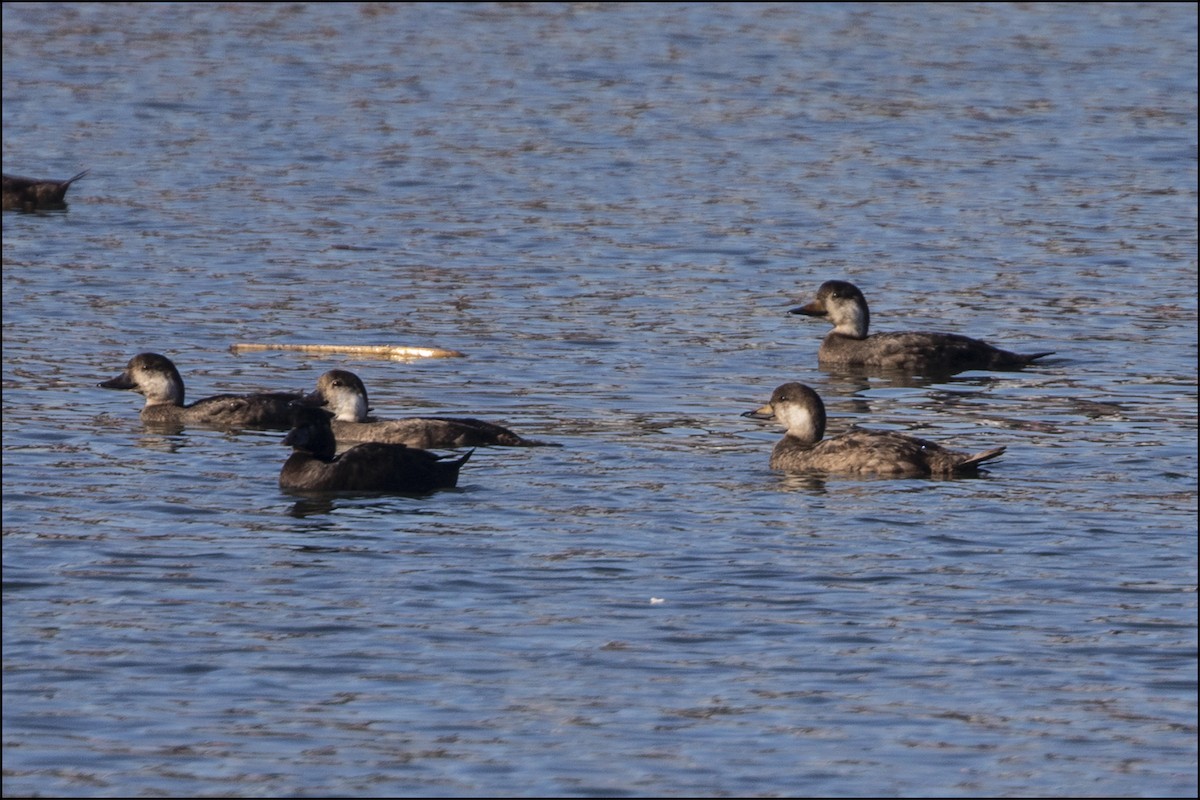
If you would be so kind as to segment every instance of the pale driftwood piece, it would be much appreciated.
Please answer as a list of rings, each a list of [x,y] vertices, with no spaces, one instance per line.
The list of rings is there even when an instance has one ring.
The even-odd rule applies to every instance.
[[[373,356],[396,360],[415,360],[421,358],[441,358],[464,357],[462,352],[433,347],[422,347],[391,345],[338,345],[292,344],[236,343],[230,348],[235,354],[245,352],[259,352],[269,350],[282,350],[306,352],[363,356]]]

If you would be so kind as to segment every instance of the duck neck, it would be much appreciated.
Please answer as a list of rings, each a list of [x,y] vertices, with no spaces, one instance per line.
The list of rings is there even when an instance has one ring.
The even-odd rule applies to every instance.
[[[300,461],[306,459],[315,459],[325,462],[333,462],[336,451],[336,439],[328,425],[307,424],[293,429],[284,439],[284,443],[293,446],[293,453],[289,460]]]
[[[313,431],[305,449],[309,453],[314,457],[325,462],[333,462],[336,451],[336,441],[332,432],[327,426],[322,429]]]
[[[823,409],[819,409],[815,414],[811,408],[799,406],[792,406],[782,409],[777,408],[775,412],[777,419],[784,424],[787,430],[787,435],[807,445],[811,445],[820,441],[823,437],[825,426],[825,419]]]
[[[869,321],[869,311],[867,307],[859,303],[852,303],[843,308],[835,324],[834,332],[855,339],[864,339],[868,337]]]
[[[181,378],[164,375],[155,375],[152,377],[143,379],[143,393],[146,398],[146,407],[159,405],[178,406],[184,406],[185,389]]]
[[[368,400],[359,393],[333,393],[328,396],[330,401],[326,407],[334,413],[334,420],[348,422],[366,422],[368,415]]]

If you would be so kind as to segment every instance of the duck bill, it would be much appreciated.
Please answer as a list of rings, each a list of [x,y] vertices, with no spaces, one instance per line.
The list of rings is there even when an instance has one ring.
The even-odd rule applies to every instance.
[[[319,390],[303,396],[300,400],[293,401],[298,405],[309,407],[321,408],[327,405],[327,400]]]
[[[101,382],[97,385],[101,388],[123,390],[130,390],[135,388],[135,384],[130,379],[127,373],[123,373],[109,380]]]
[[[744,417],[762,420],[774,420],[775,416],[772,408],[768,403],[760,408],[742,413],[741,416]]]
[[[792,309],[787,313],[818,317],[824,316],[828,313],[825,305],[819,301],[815,300],[805,305]]]

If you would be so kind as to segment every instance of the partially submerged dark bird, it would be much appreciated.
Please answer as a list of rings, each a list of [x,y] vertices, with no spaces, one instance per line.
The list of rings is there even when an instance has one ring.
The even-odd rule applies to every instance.
[[[281,488],[296,491],[343,491],[421,493],[456,486],[460,470],[474,451],[470,451],[458,458],[443,457],[422,449],[408,447],[402,444],[372,443],[359,444],[335,456],[336,442],[330,425],[331,413],[322,409],[296,403],[294,407],[294,427],[282,441],[294,449],[283,466],[279,481]]]
[[[816,392],[804,384],[793,382],[777,387],[766,405],[742,416],[779,421],[788,431],[775,446],[770,459],[770,468],[791,472],[817,472],[900,477],[951,477],[977,474],[980,464],[998,457],[1005,452],[1005,446],[974,454],[952,451],[930,441],[893,432],[856,428],[830,439],[823,439],[826,421],[824,404]]]
[[[292,425],[293,415],[292,403],[303,398],[303,393],[223,394],[205,398],[184,406],[184,383],[175,365],[166,356],[147,352],[134,356],[120,375],[97,385],[102,388],[136,391],[145,397],[146,403],[140,413],[142,422],[164,424],[195,424],[226,428],[259,428],[288,430]]]
[[[89,170],[85,170],[66,180],[38,179],[3,174],[3,210],[51,210],[66,208],[65,194],[72,183],[88,174]]]
[[[502,426],[472,418],[424,417],[393,420],[378,420],[369,416],[370,408],[365,384],[354,373],[344,370],[331,370],[319,377],[316,390],[305,399],[308,404],[333,411],[332,429],[338,442],[378,442],[404,444],[415,448],[434,448],[488,446],[544,446],[548,443],[526,439]]]
[[[928,332],[891,332],[868,335],[869,311],[864,294],[850,282],[833,280],[821,284],[815,300],[788,313],[827,318],[835,327],[823,340],[818,353],[818,361],[821,367],[871,367],[929,374],[947,374],[972,369],[1020,369],[1052,353],[1048,351],[1025,355],[999,349],[981,340],[955,334]]]

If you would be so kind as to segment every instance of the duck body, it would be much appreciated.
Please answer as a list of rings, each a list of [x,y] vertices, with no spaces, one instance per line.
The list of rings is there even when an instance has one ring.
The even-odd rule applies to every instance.
[[[799,383],[788,383],[777,388],[766,405],[744,415],[761,419],[775,419],[787,427],[787,433],[774,447],[770,461],[770,468],[788,472],[815,472],[892,477],[951,477],[977,474],[980,465],[1005,453],[1004,446],[974,454],[950,450],[931,441],[894,432],[856,428],[830,439],[824,439],[826,417],[823,401],[811,388]]]
[[[469,459],[473,450],[458,458],[442,457],[428,451],[399,444],[371,442],[357,445],[335,456],[336,440],[330,424],[331,414],[325,410],[297,404],[294,408],[293,427],[284,440],[284,444],[292,446],[293,451],[282,468],[279,481],[281,488],[294,491],[322,491],[394,492],[419,494],[456,486],[460,469]]]
[[[972,369],[1020,369],[1051,353],[1020,354],[998,348],[981,340],[956,334],[933,332],[893,332],[869,334],[869,311],[864,295],[855,285],[844,281],[827,281],[820,286],[815,300],[788,313],[827,318],[834,326],[834,330],[827,334],[818,351],[818,361],[821,367],[868,367],[931,374],[947,374]]]
[[[306,403],[333,412],[332,429],[338,442],[373,442],[406,445],[413,448],[445,448],[487,446],[543,446],[548,443],[527,439],[502,426],[472,418],[422,417],[393,420],[379,420],[371,418],[367,392],[363,383],[354,373],[344,370],[332,370],[319,377],[316,391],[306,397]]]
[[[407,419],[361,422],[338,419],[332,420],[332,429],[338,442],[372,442],[402,444],[415,448],[450,448],[484,446],[539,446],[543,443],[525,439],[501,426],[470,418],[405,418]]]
[[[824,338],[818,352],[818,364],[824,367],[853,366],[874,367],[920,373],[959,372],[972,369],[1019,369],[1050,353],[1042,353],[1026,356],[997,348],[983,341],[960,335],[934,332],[895,332],[879,333],[859,339],[833,331]]]
[[[974,474],[980,463],[997,457],[1005,451],[1003,447],[973,455],[950,450],[930,441],[893,432],[856,429],[812,445],[787,434],[772,450],[770,468],[790,472],[817,472],[904,477],[943,477]]]
[[[188,405],[184,404],[185,389],[183,381],[175,365],[166,357],[156,353],[142,353],[133,357],[120,375],[97,385],[102,388],[137,391],[147,399],[140,416],[144,423],[171,425],[200,425],[223,428],[255,428],[288,430],[292,425],[293,413],[292,403],[303,398],[301,393],[222,394],[205,398]]]
[[[71,184],[87,174],[89,170],[85,170],[66,180],[36,179],[5,174],[2,177],[3,210],[24,210],[24,211],[61,209],[66,207],[65,196]]]

